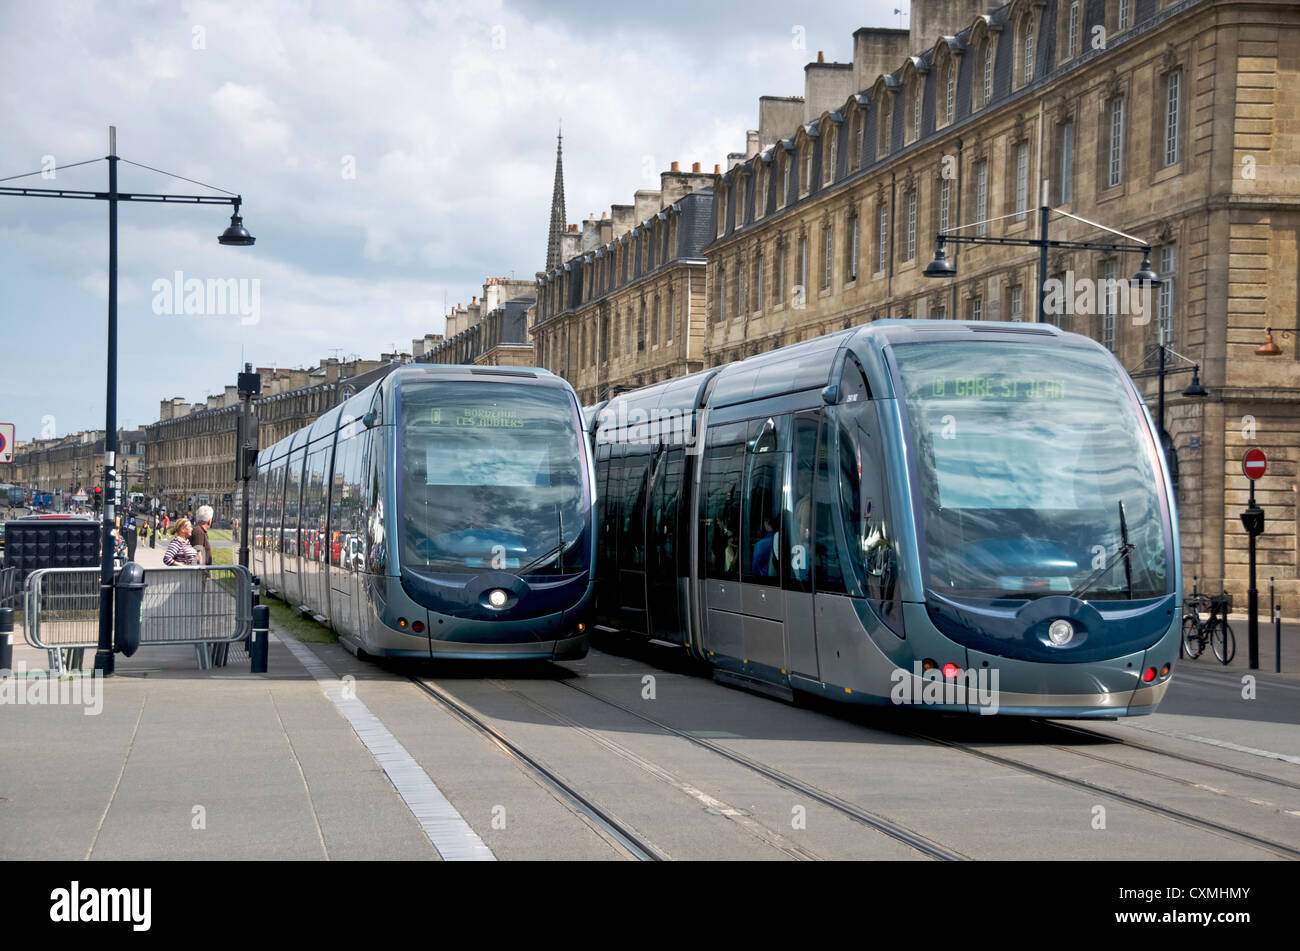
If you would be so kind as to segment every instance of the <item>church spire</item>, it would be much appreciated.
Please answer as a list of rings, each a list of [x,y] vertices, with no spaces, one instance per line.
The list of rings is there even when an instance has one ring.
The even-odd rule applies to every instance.
[[[548,271],[562,264],[561,257],[561,236],[566,229],[566,216],[564,192],[562,160],[562,131],[557,136],[557,150],[554,182],[547,250],[546,269]]]

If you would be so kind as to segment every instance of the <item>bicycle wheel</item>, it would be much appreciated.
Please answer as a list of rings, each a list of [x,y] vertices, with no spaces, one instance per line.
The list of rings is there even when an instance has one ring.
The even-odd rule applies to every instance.
[[[1198,619],[1195,615],[1190,614],[1183,617],[1182,636],[1182,649],[1184,656],[1190,659],[1197,659],[1204,650],[1204,640],[1200,635]]]
[[[1226,619],[1219,618],[1210,633],[1211,646],[1216,657],[1225,665],[1230,664],[1235,655],[1235,637]]]

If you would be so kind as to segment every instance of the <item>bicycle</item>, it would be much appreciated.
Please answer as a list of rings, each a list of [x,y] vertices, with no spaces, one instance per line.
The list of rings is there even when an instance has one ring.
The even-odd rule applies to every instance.
[[[1208,641],[1215,656],[1225,666],[1231,663],[1235,655],[1236,646],[1235,637],[1227,620],[1232,604],[1232,596],[1225,591],[1215,597],[1200,594],[1195,591],[1186,601],[1184,605],[1192,610],[1183,615],[1181,649],[1184,656],[1196,660],[1203,652]],[[1208,608],[1209,617],[1202,622],[1199,611]]]

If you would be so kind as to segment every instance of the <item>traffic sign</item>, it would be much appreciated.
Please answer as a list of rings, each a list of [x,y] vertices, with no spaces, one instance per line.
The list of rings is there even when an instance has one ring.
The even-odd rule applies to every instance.
[[[1252,481],[1257,480],[1265,474],[1267,466],[1267,459],[1265,453],[1257,448],[1252,448],[1245,455],[1242,462],[1243,473]]]
[[[13,462],[13,448],[15,440],[15,426],[11,423],[0,423],[0,463],[8,464]]]

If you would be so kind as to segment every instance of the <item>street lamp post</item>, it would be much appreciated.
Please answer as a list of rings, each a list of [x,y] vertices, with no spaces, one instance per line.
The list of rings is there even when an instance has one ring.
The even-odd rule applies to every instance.
[[[108,192],[0,186],[0,196],[40,197],[107,201],[109,209],[109,263],[106,394],[106,408],[101,549],[101,562],[98,643],[94,669],[108,675],[114,672],[114,659],[112,637],[114,550],[112,534],[115,519],[117,434],[116,429],[117,356],[117,218],[119,202],[134,201],[160,203],[219,204],[233,205],[231,224],[218,238],[220,245],[251,246],[255,240],[243,226],[239,213],[243,197],[229,192],[224,196],[206,196],[118,192],[117,169],[120,158],[116,152],[116,128],[109,127]]]
[[[1151,247],[1140,239],[1084,218],[1057,210],[1057,214],[1089,225],[1125,238],[1130,243],[1120,244],[1111,242],[1055,240],[1048,237],[1048,215],[1054,211],[1045,204],[1039,207],[1039,236],[1035,238],[1003,237],[957,234],[962,230],[1001,219],[991,219],[975,222],[936,234],[936,257],[923,271],[923,276],[935,278],[952,278],[956,276],[956,266],[945,258],[945,243],[958,244],[1016,246],[1037,248],[1039,252],[1038,271],[1037,322],[1046,322],[1046,290],[1048,255],[1049,248],[1103,251],[1117,253],[1143,253],[1143,259],[1140,269],[1131,279],[1133,286],[1146,289],[1161,283],[1151,267],[1150,257]]]

